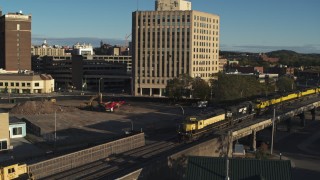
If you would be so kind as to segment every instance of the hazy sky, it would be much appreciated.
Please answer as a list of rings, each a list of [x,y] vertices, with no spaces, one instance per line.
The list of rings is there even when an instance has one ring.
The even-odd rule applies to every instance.
[[[216,14],[220,15],[220,38],[221,50],[247,51],[254,52],[265,52],[273,50],[284,49],[293,50],[299,52],[316,53],[320,53],[320,0],[192,0],[192,9]],[[32,14],[32,37],[34,43],[39,43],[40,40],[47,39],[49,44],[62,43],[66,43],[69,45],[75,41],[90,41],[96,44],[99,44],[100,39],[117,40],[124,40],[126,35],[131,33],[131,13],[139,8],[139,10],[154,10],[154,0],[50,0],[0,0],[0,6],[4,13],[15,12],[22,10],[24,14]]]

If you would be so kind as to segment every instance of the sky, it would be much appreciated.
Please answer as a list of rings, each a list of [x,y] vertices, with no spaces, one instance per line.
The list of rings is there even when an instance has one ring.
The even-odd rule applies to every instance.
[[[220,16],[220,49],[226,51],[261,52],[266,52],[283,49],[296,51],[302,53],[320,53],[320,0],[191,0],[193,10],[201,11],[216,14]],[[0,6],[3,13],[23,11],[23,14],[32,14],[32,41],[34,45],[41,44],[45,38],[49,44],[68,45],[72,45],[77,42],[84,43],[91,43],[97,47],[102,39],[105,43],[114,44],[124,44],[126,35],[131,34],[131,30],[132,12],[137,10],[154,10],[154,4],[155,0],[0,0]]]

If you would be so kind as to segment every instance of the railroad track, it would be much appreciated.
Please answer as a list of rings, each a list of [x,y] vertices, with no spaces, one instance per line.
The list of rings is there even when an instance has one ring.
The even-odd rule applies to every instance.
[[[69,170],[60,173],[52,176],[46,177],[43,179],[98,179],[106,176],[111,173],[114,174],[127,168],[137,163],[142,163],[148,159],[170,150],[178,146],[179,144],[176,140],[175,142],[176,137],[172,137],[162,141],[153,143],[121,154],[112,156],[108,158],[102,159],[85,165]]]

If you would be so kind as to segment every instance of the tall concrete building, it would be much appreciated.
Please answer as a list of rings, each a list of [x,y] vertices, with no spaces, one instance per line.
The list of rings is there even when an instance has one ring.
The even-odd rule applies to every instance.
[[[191,10],[191,3],[183,0],[158,0],[156,3],[156,11],[137,11],[132,13],[132,30],[133,62],[133,75],[134,79],[133,86],[133,94],[137,96],[143,95],[150,96],[163,96],[168,81],[182,74],[188,74],[192,77],[200,77],[205,80],[209,80],[212,74],[219,71],[219,15]],[[185,4],[180,7],[179,4]]]
[[[16,70],[31,70],[31,15],[24,15],[21,11],[16,13],[10,13],[3,15],[0,11],[0,68],[6,69],[7,71]]]

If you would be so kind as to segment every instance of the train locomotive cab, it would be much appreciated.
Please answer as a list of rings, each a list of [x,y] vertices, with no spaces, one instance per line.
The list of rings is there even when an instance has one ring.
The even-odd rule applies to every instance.
[[[186,118],[184,122],[179,125],[178,129],[179,139],[182,140],[186,140],[192,138],[192,135],[197,128],[198,123],[196,117],[189,117],[187,118]]]

